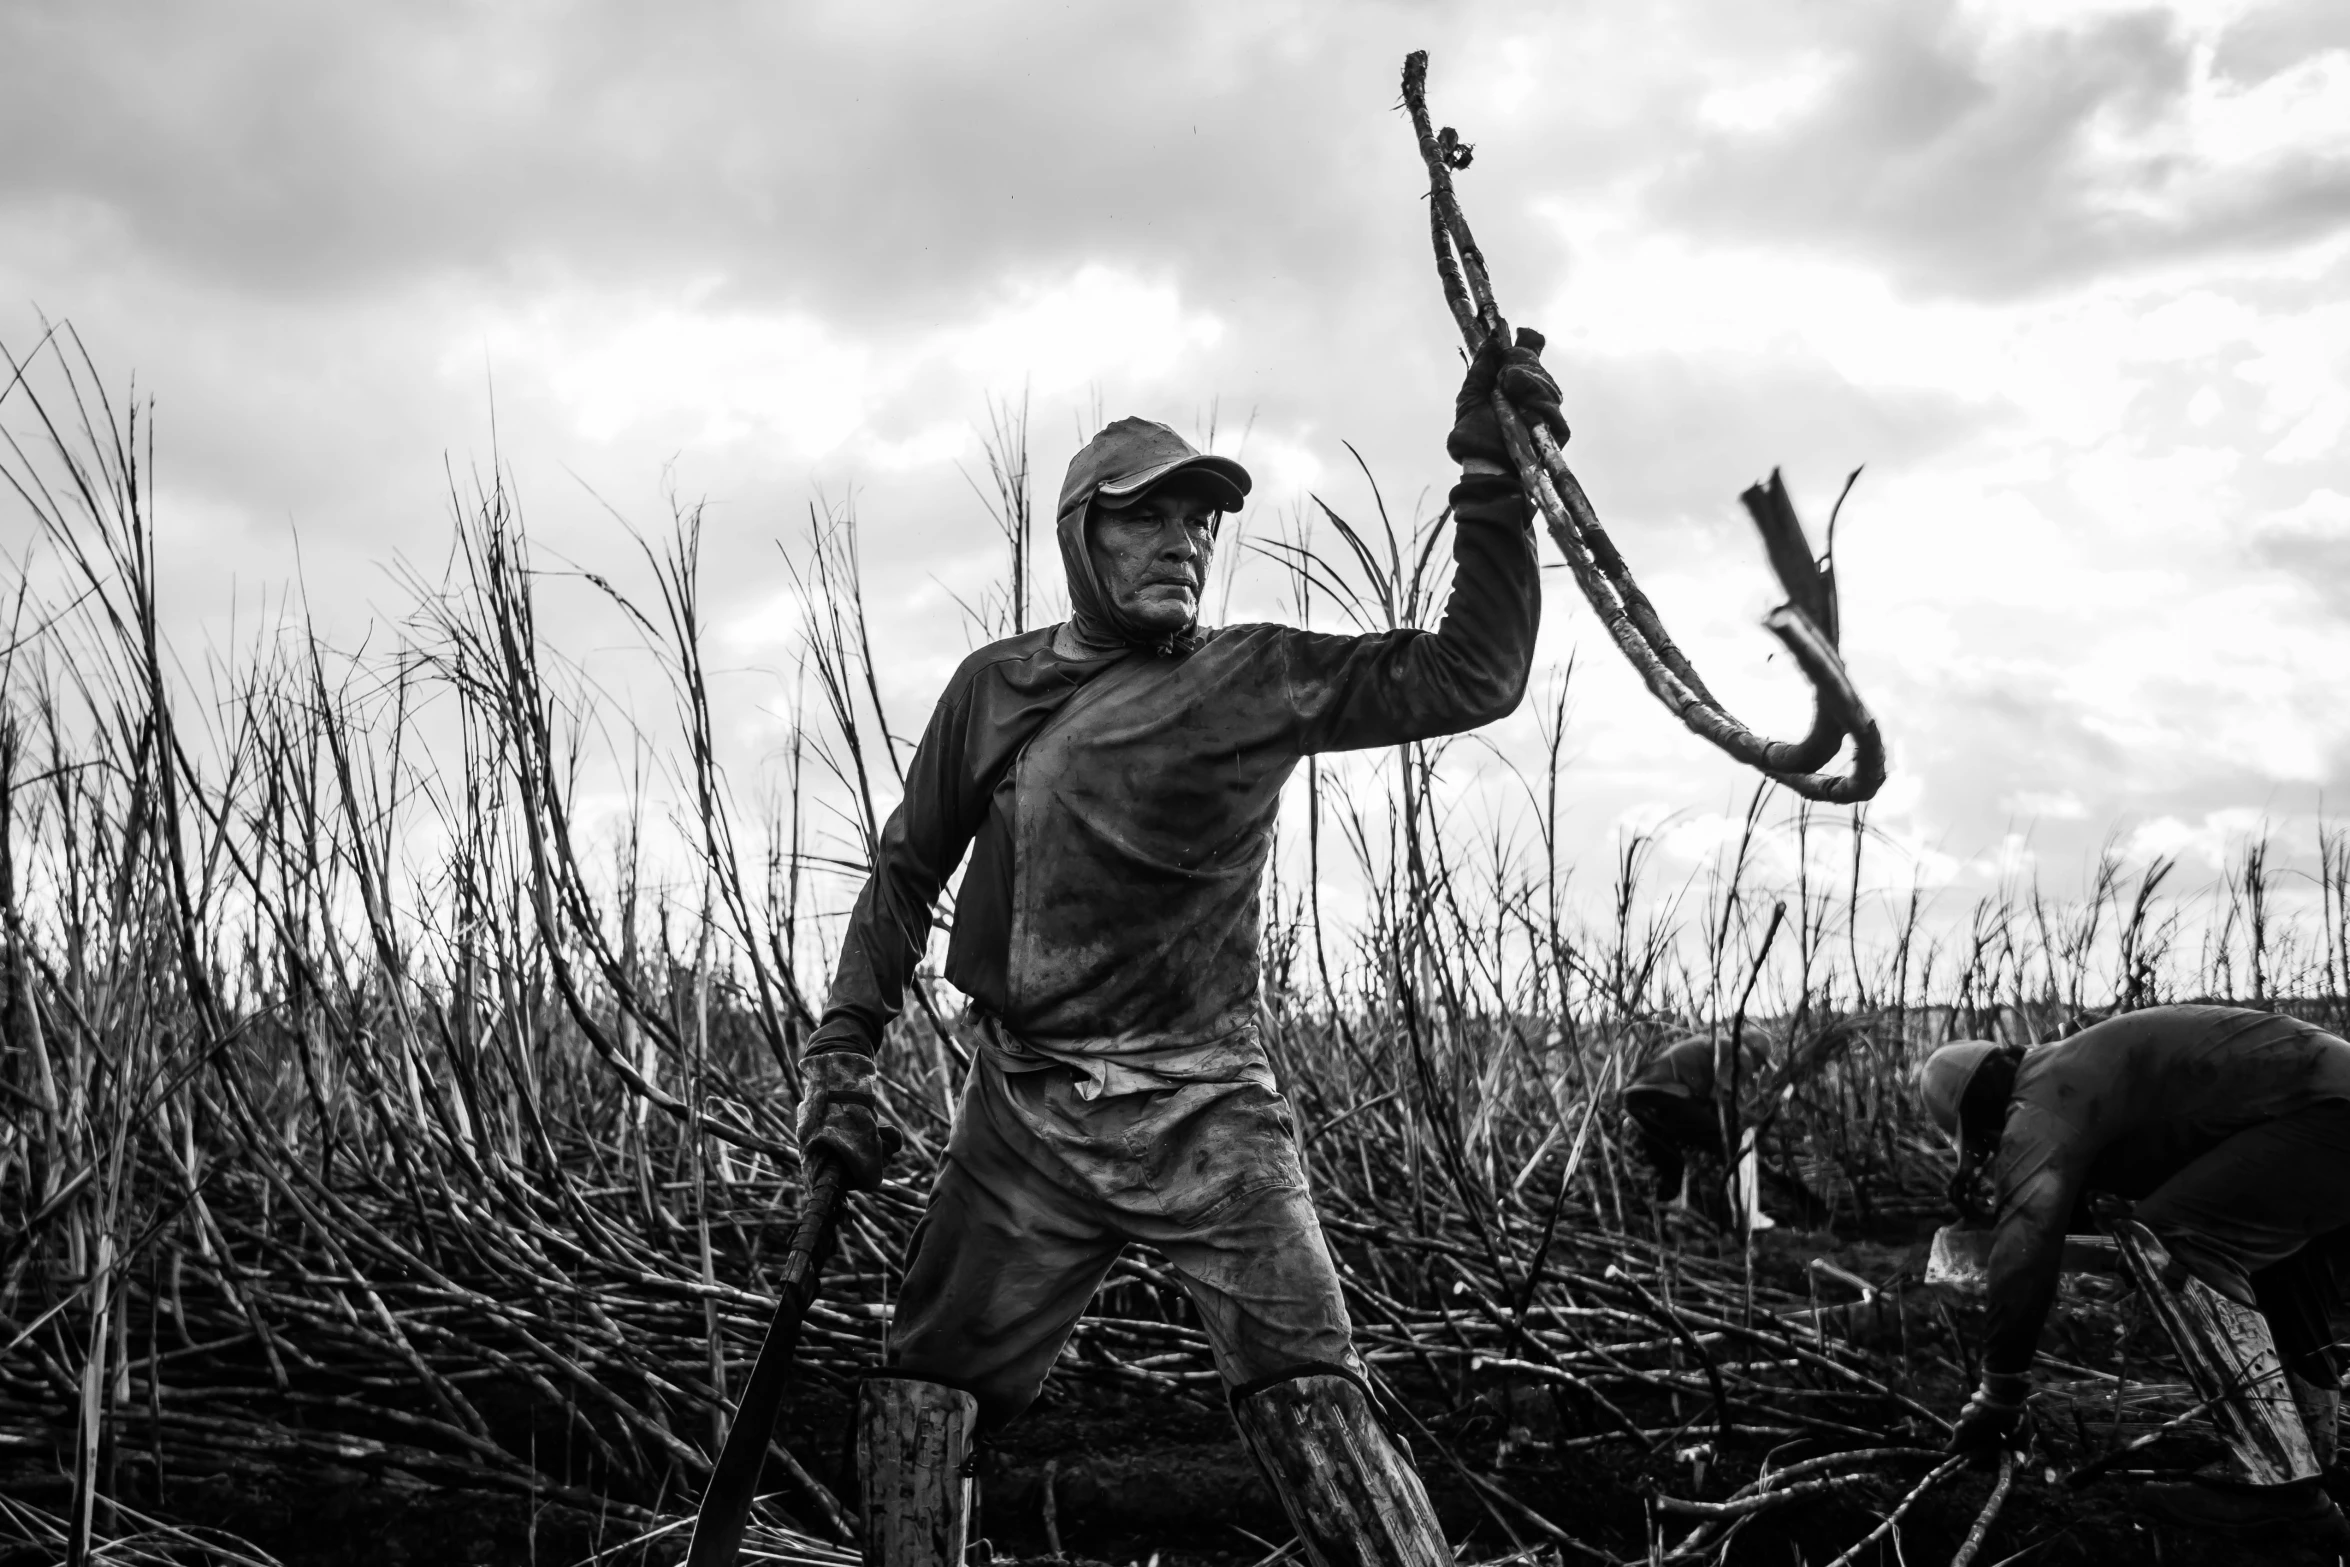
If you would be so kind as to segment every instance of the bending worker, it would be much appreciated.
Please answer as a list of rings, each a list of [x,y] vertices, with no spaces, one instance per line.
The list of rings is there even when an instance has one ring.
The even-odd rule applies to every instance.
[[[2236,1366],[2219,1410],[2243,1473],[2145,1489],[2148,1504],[2178,1521],[2219,1529],[2307,1519],[2339,1521],[2315,1478],[2337,1453],[2340,1365],[2330,1321],[2342,1298],[2331,1261],[2350,1224],[2350,1043],[2287,1016],[2219,1006],[2169,1006],[2124,1014],[2028,1052],[1973,1040],[1944,1045],[1921,1068],[1921,1091],[1934,1120],[1960,1142],[1962,1199],[1988,1166],[1993,1220],[1983,1381],[1956,1422],[1953,1450],[1991,1451],[2005,1444],[2022,1416],[2036,1343],[2056,1291],[2067,1228],[2091,1229],[2085,1203],[2093,1195],[2127,1202],[2100,1206],[2128,1256],[2143,1233],[2160,1272],[2138,1281],[2164,1297],[2150,1302],[2191,1367]]]
[[[1491,344],[1470,365],[1447,446],[1463,470],[1453,492],[1455,582],[1439,628],[1339,637],[1264,623],[1207,629],[1197,619],[1221,516],[1240,509],[1251,479],[1235,460],[1200,454],[1168,427],[1129,417],[1106,426],[1069,464],[1056,525],[1071,609],[1067,623],[993,643],[962,662],[936,706],[849,923],[824,1019],[808,1047],[801,1138],[869,1188],[882,1173],[873,1054],[924,949],[935,900],[967,850],[944,972],[969,997],[978,1050],[926,1215],[912,1239],[882,1375],[861,1389],[869,1563],[960,1562],[968,1499],[958,1445],[1026,1410],[1123,1244],[1142,1241],[1161,1250],[1198,1309],[1239,1425],[1317,1564],[1451,1562],[1420,1480],[1373,1414],[1331,1255],[1305,1181],[1293,1120],[1259,1036],[1259,887],[1284,783],[1303,756],[1455,734],[1503,717],[1520,702],[1534,646],[1541,592],[1530,524],[1492,406],[1497,385],[1526,418],[1567,433],[1535,333],[1509,350]]]
[[[1741,1156],[1734,1171],[1725,1167],[1721,1108],[1716,1095],[1716,1044],[1711,1038],[1699,1036],[1681,1040],[1657,1052],[1625,1088],[1620,1097],[1630,1147],[1656,1180],[1655,1195],[1661,1202],[1681,1201],[1705,1219],[1725,1227],[1737,1227],[1742,1215],[1748,1230],[1772,1229],[1775,1222],[1762,1212],[1758,1198],[1756,1131],[1742,1119]]]
[[[1629,1146],[1654,1177],[1659,1201],[1683,1200],[1692,1211],[1721,1226],[1735,1227],[1742,1216],[1748,1231],[1776,1228],[1776,1221],[1761,1210],[1761,1189],[1768,1184],[1774,1201],[1807,1225],[1823,1217],[1824,1204],[1800,1179],[1762,1158],[1761,1142],[1768,1123],[1793,1087],[1855,1038],[1855,1026],[1840,1022],[1819,1031],[1801,1048],[1793,1050],[1775,1067],[1751,1044],[1740,1053],[1740,1156],[1733,1169],[1725,1162],[1715,1040],[1703,1035],[1684,1038],[1660,1050],[1635,1074],[1620,1096]]]

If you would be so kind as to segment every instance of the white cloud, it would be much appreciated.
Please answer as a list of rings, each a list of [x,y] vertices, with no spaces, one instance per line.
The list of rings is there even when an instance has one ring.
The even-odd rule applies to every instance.
[[[953,364],[975,383],[993,386],[1025,382],[1042,394],[1065,392],[1092,382],[1144,383],[1165,377],[1186,355],[1215,345],[1224,327],[1213,315],[1186,310],[1174,285],[1149,281],[1101,264],[1090,264],[1055,282],[1015,286],[1009,299],[969,326],[951,326],[939,334],[939,346]]]
[[[2088,806],[2079,795],[2069,790],[2051,791],[2022,790],[2003,798],[2002,806],[2014,814],[2027,818],[2044,818],[2063,821],[2086,819],[2089,814]]]
[[[2199,72],[2199,89],[2189,100],[2189,133],[2194,150],[2215,169],[2238,169],[2279,159],[2350,150],[2350,50],[2336,48],[2302,59],[2267,78],[2234,90]]]
[[[578,438],[603,443],[653,427],[686,445],[719,448],[755,437],[797,460],[817,459],[835,451],[863,426],[886,375],[875,352],[807,314],[706,307],[711,285],[697,281],[669,299],[566,290],[514,310],[492,308],[467,341],[451,345],[443,360],[445,374],[473,375],[485,351],[495,376],[525,376],[568,409]]]
[[[918,428],[901,439],[869,438],[861,453],[864,462],[878,472],[900,472],[959,462],[969,464],[978,461],[979,439],[970,423],[949,419],[942,419]]]
[[[1250,504],[1253,513],[1284,505],[1327,481],[1327,469],[1307,437],[1292,438],[1260,429],[1252,431],[1234,455],[1248,468],[1255,485]]]
[[[2350,319],[2350,308],[2328,303],[2266,318],[2247,338],[2248,353],[2236,373],[2263,391],[2259,428],[2282,435],[2263,454],[2269,461],[2301,463],[2338,455],[2344,422],[2350,421]]]
[[[2011,831],[2002,835],[1994,847],[1973,862],[1971,868],[1993,885],[2009,884],[2024,886],[2030,885],[2040,857],[2025,833]]]
[[[2331,488],[2320,488],[2312,491],[2294,505],[2272,513],[2263,523],[2260,531],[2267,536],[2332,541],[2350,541],[2350,495]]]
[[[1223,334],[1216,317],[1185,308],[1175,287],[1090,263],[1052,282],[1013,284],[971,319],[941,322],[905,338],[787,309],[755,310],[714,303],[722,291],[712,279],[697,280],[667,296],[563,287],[517,307],[487,306],[443,353],[443,374],[470,378],[486,352],[495,376],[526,378],[569,411],[575,435],[599,444],[650,433],[691,448],[718,449],[753,441],[773,459],[814,463],[853,445],[863,462],[886,471],[953,462],[974,450],[968,419],[931,417],[907,434],[883,435],[876,424],[885,409],[911,396],[925,408],[978,402],[989,392],[1022,387],[1046,397],[1089,385],[1124,388],[1160,381]]]
[[[1770,74],[1741,80],[1709,90],[1699,101],[1696,112],[1703,123],[1728,132],[1753,132],[1767,130],[1800,116],[1822,100],[1836,83],[1843,62],[1814,50],[1798,56],[1793,62]]]
[[[2172,814],[2145,821],[2130,834],[2125,852],[2131,859],[2141,861],[2163,855],[2216,872],[2264,827],[2266,813],[2250,807],[2232,807],[2204,814],[2198,821],[2190,822]]]
[[[717,627],[718,644],[732,658],[774,658],[798,646],[807,603],[797,588],[789,585],[775,589],[759,600],[742,605]]]

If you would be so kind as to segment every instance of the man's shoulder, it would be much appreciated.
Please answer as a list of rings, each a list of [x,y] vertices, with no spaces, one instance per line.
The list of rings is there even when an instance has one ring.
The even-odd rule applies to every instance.
[[[1025,672],[1053,669],[1081,669],[1101,660],[1072,659],[1056,649],[1058,623],[986,643],[965,656],[949,679],[941,700],[950,700],[990,677],[1017,683]],[[1207,628],[1190,657],[1228,658],[1256,656],[1298,631],[1280,623],[1264,622]]]
[[[2065,1037],[2025,1049],[2018,1065],[2018,1083],[2048,1079],[2068,1079],[2085,1072],[2109,1071],[2118,1057],[2135,1052],[2149,1036],[2149,1019],[2135,1017],[2128,1027],[2113,1027],[2123,1019],[2114,1019]]]
[[[2030,1053],[2030,1057],[2047,1056],[2053,1062],[2077,1064],[2111,1060],[2126,1053],[2154,1061],[2215,1050],[2225,1051],[2250,1040],[2312,1032],[2314,1026],[2272,1011],[2208,1002],[2188,1002],[2146,1007],[2116,1015]]]
[[[1713,1087],[1715,1046],[1713,1040],[1701,1035],[1690,1035],[1668,1041],[1651,1056],[1635,1075],[1630,1086],[1635,1087],[1679,1089],[1694,1097],[1710,1097]]]
[[[2243,1032],[2246,1023],[2273,1020],[2247,1009],[2192,1003],[2143,1008],[2115,1015],[2068,1036],[2027,1050],[2019,1069],[2018,1083],[2042,1094],[2062,1094],[2084,1088],[2097,1089],[2119,1081],[2151,1082],[2180,1060],[2198,1054]]]
[[[1056,626],[1048,626],[1019,633],[984,645],[968,654],[958,665],[950,679],[948,688],[951,692],[966,686],[989,670],[1004,666],[1031,662],[1051,652]]]
[[[1048,627],[992,641],[964,655],[941,687],[933,705],[933,723],[971,710],[975,704],[982,708],[991,708],[990,687],[1000,699],[1004,688],[1018,688],[1022,671],[1036,668],[1040,662],[1049,659],[1054,628]]]

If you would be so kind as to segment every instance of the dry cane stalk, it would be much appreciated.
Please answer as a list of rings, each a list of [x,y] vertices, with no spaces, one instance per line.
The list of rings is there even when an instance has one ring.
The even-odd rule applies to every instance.
[[[1978,1553],[2009,1495],[2013,1481],[2016,1460],[2013,1451],[2002,1451],[1997,1482],[1960,1549],[1953,1558],[1950,1567],[1968,1567]]]
[[[1930,1489],[1954,1473],[1967,1462],[1963,1455],[1950,1457],[1920,1480],[1869,1533],[1829,1563],[1827,1567],[1848,1567],[1864,1549],[1895,1529],[1903,1516]]]
[[[1832,571],[1813,564],[1778,477],[1744,496],[1791,599],[1763,622],[1788,649],[1815,689],[1815,721],[1803,742],[1776,742],[1755,734],[1721,706],[1672,639],[1608,536],[1547,427],[1529,427],[1498,389],[1493,404],[1528,501],[1540,511],[1580,587],[1614,640],[1651,690],[1691,731],[1808,799],[1850,804],[1872,798],[1884,781],[1886,760],[1881,736],[1843,665],[1835,645],[1836,617]],[[1497,334],[1509,342],[1509,328],[1494,299],[1488,272],[1452,187],[1451,168],[1464,160],[1453,130],[1435,131],[1425,104],[1427,55],[1414,51],[1403,65],[1403,96],[1429,173],[1432,235],[1439,277],[1465,342],[1472,353]],[[1855,742],[1851,772],[1839,776],[1818,772],[1847,734]]]

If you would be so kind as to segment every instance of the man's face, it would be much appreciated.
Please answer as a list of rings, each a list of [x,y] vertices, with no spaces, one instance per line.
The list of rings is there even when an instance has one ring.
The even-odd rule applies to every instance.
[[[1198,496],[1160,492],[1118,511],[1096,509],[1089,526],[1089,545],[1098,580],[1113,608],[1129,623],[1161,635],[1183,632],[1195,622],[1214,545],[1218,515],[1211,502]]]

